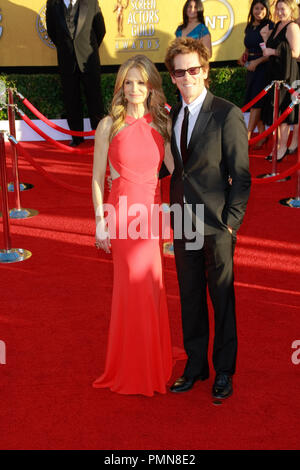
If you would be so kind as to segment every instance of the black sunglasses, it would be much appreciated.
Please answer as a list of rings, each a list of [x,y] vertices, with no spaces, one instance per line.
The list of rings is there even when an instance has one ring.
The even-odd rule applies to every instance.
[[[197,75],[200,73],[200,69],[204,66],[200,65],[202,66],[191,67],[187,69],[177,69],[172,71],[172,75],[177,78],[182,77],[184,77],[186,72],[187,72],[191,75]]]

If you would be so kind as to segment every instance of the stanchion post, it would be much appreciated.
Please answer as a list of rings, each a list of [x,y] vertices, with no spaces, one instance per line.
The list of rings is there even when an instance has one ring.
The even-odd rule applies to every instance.
[[[278,137],[278,127],[276,127],[273,132],[273,137],[272,158],[272,176],[276,175],[277,163],[277,159]],[[273,123],[277,121],[279,116],[279,99],[280,83],[279,81],[275,81],[274,94],[274,102],[273,119]]]
[[[5,146],[4,137],[4,131],[0,131],[0,170],[1,174],[2,196],[2,208],[3,228],[4,246],[5,250],[11,250],[11,239],[10,232],[9,213],[8,198],[7,185],[6,162]]]
[[[12,158],[13,183],[14,187],[15,199],[15,207],[17,210],[21,210],[20,195],[20,187],[18,167],[18,158],[17,151],[14,145],[11,144]],[[13,96],[13,92],[11,88],[8,88],[8,114],[9,126],[10,134],[16,139],[15,118],[14,101]]]
[[[278,132],[278,126],[276,126],[273,131],[272,148],[272,172],[268,174],[257,175],[257,178],[265,178],[272,177],[277,175],[277,164]],[[273,120],[273,125],[279,118],[279,97],[280,87],[283,81],[276,80],[274,83],[274,97]],[[276,181],[278,182],[283,182],[289,180],[290,176],[287,177]]]
[[[23,219],[32,217],[38,214],[38,211],[34,209],[24,208],[20,207],[22,208],[14,208],[9,211],[9,214],[10,218],[17,219]],[[16,139],[12,136],[8,135],[9,140],[12,145],[16,145],[17,143]]]
[[[27,250],[19,248],[12,248],[11,244],[10,225],[9,219],[8,196],[7,182],[6,167],[6,157],[5,150],[4,135],[5,131],[0,131],[0,167],[2,190],[2,208],[3,228],[4,246],[4,250],[0,249],[0,263],[13,263],[23,261],[31,257],[32,253]]]

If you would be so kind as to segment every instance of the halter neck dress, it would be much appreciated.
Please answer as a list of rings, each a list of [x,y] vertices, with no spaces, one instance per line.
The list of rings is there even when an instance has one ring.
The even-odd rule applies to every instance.
[[[138,120],[127,115],[124,128],[112,139],[108,153],[110,163],[120,176],[113,180],[108,202],[115,210],[115,222],[108,223],[111,239],[114,274],[111,317],[108,340],[106,362],[104,372],[92,385],[96,388],[107,387],[113,391],[124,394],[139,394],[151,396],[156,392],[166,393],[166,385],[171,375],[173,361],[165,287],[162,270],[162,257],[161,242],[152,215],[152,206],[161,204],[158,174],[164,155],[164,140],[158,131],[151,126],[152,116],[148,114]],[[136,238],[136,232],[140,232],[140,236]],[[151,238],[151,229],[155,232]]]

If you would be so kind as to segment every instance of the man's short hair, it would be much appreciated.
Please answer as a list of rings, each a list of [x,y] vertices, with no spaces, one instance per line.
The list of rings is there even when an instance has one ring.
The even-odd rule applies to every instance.
[[[187,38],[188,37],[181,38],[183,37],[174,39],[167,50],[165,61],[165,65],[170,73],[174,70],[174,59],[177,55],[182,54],[186,54],[195,52],[198,53],[200,64],[205,69],[209,69],[209,51],[202,43],[199,39]]]

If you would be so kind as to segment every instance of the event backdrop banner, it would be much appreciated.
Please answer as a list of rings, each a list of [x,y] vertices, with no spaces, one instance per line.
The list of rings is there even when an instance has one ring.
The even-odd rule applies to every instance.
[[[98,0],[103,13],[107,30],[105,38],[100,48],[101,64],[110,65],[123,63],[127,58],[138,53],[143,53],[157,63],[164,62],[165,51],[177,27],[182,21],[182,10],[185,0]],[[56,58],[55,47],[48,38],[45,23],[45,16],[46,0],[0,0],[0,66],[51,66],[56,65]],[[222,61],[235,60],[242,54],[244,33],[250,0],[203,0],[206,25],[209,29],[211,34],[213,47],[212,61]]]

